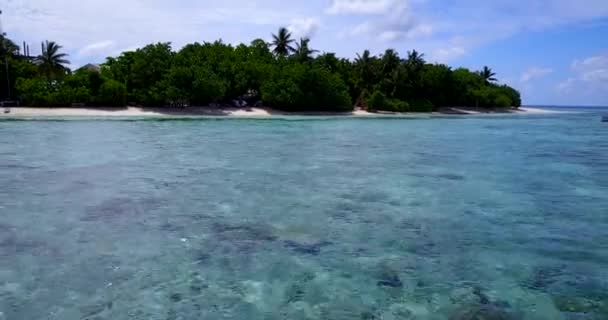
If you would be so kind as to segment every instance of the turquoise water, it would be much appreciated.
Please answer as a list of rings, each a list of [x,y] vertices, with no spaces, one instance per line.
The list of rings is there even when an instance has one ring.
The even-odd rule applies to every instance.
[[[600,122],[600,113],[592,111],[572,114],[421,119],[382,119],[320,118],[292,120],[89,121],[0,121],[0,319],[457,319],[608,319],[608,124]]]

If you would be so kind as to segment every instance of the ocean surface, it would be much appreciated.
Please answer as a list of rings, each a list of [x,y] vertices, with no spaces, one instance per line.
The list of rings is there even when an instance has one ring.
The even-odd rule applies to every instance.
[[[600,121],[608,109],[576,109],[578,113],[455,117],[414,119],[295,118],[271,120],[212,119],[117,121],[89,120],[0,121],[0,319],[114,320],[125,319],[450,319],[608,319],[608,124]]]

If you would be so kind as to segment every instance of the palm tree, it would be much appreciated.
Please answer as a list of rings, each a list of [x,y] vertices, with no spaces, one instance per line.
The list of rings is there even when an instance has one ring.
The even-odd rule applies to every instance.
[[[365,86],[371,83],[373,79],[374,69],[374,59],[371,55],[370,50],[365,50],[362,55],[357,54],[357,58],[355,60],[355,64],[359,72],[361,80]]]
[[[357,54],[357,58],[355,60],[354,65],[356,73],[356,80],[355,86],[360,92],[357,104],[361,105],[362,100],[366,94],[366,93],[371,94],[374,88],[373,87],[376,82],[378,71],[379,71],[377,58],[371,55],[369,50],[365,50],[362,55]]]
[[[482,70],[478,72],[478,73],[483,79],[486,84],[497,81],[496,77],[495,79],[496,73],[493,72],[492,69],[486,66],[484,66]]]
[[[291,45],[295,40],[292,39],[292,35],[285,27],[281,27],[276,35],[273,33],[273,40],[271,44],[274,48],[273,52],[279,56],[285,56],[295,51],[295,48]]]
[[[421,86],[421,72],[426,62],[424,58],[424,54],[420,53],[415,50],[411,50],[413,51],[408,51],[408,56],[404,63],[405,69],[408,75],[408,80],[407,80],[409,88],[412,94],[416,94],[420,92]]]
[[[66,59],[68,54],[58,52],[63,47],[52,41],[46,41],[46,43],[42,43],[42,51],[41,55],[36,58],[37,62],[40,68],[42,73],[46,75],[48,81],[51,81],[52,76],[64,74],[68,69],[65,65],[71,63]]]
[[[383,55],[382,56],[382,69],[384,76],[388,76],[389,75],[395,70],[399,67],[400,59],[398,53],[393,49],[387,49]]]
[[[402,66],[400,65],[401,61],[399,55],[395,50],[391,49],[387,49],[381,57],[382,71],[381,69],[383,80],[382,78],[381,84],[385,93],[388,93],[390,97],[394,96],[397,89],[397,86],[400,81],[401,70]]]
[[[408,53],[408,57],[405,62],[410,69],[417,70],[427,62],[424,60],[424,54],[422,54],[416,51],[417,50],[413,50],[409,52]]]
[[[323,53],[316,58],[314,62],[321,66],[322,66],[328,70],[335,73],[339,70],[340,60],[336,57],[335,53]]]
[[[9,58],[18,55],[19,47],[11,40],[6,37],[5,38],[5,34],[0,34],[0,56],[4,61],[4,65],[6,76],[6,85],[7,83],[6,92],[6,97],[9,101],[11,97],[11,86],[9,66]]]
[[[310,39],[308,38],[301,38],[299,42],[299,43],[296,44],[295,54],[301,62],[311,61],[311,55],[317,52],[318,52],[318,50],[310,49],[309,45]]]
[[[11,40],[7,38],[3,35],[0,35],[0,57],[3,57],[15,55],[19,51],[19,47]]]

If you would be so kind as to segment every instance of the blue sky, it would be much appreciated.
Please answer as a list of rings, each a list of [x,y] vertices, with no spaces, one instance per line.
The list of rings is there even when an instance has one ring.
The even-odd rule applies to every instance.
[[[296,36],[311,36],[313,48],[351,58],[365,49],[378,53],[393,47],[403,55],[413,49],[424,52],[427,60],[476,69],[488,65],[496,71],[500,81],[518,88],[522,93],[525,104],[590,105],[608,105],[608,0],[319,0],[297,1],[271,0],[103,0],[1,0],[3,30],[17,42],[28,41],[32,52],[37,54],[40,42],[47,39],[59,42],[69,54],[73,69],[89,62],[102,62],[105,57],[136,48],[151,42],[170,41],[177,50],[186,43],[210,41],[220,38],[231,43],[248,42],[255,38],[267,39],[281,26],[288,26]]]

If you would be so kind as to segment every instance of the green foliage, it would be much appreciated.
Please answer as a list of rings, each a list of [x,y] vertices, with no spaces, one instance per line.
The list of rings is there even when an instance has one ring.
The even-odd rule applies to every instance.
[[[504,86],[489,85],[478,88],[471,92],[477,106],[483,108],[502,108],[519,107],[521,102],[519,99],[519,93],[508,87]]]
[[[88,88],[92,97],[91,101],[94,101],[96,96],[99,94],[100,87],[101,87],[105,80],[99,72],[91,70],[85,69],[80,69],[75,72],[64,77],[63,83],[70,87],[74,88],[79,87],[83,87]]]
[[[380,61],[375,57],[370,54],[369,50],[365,50],[362,55],[357,54],[357,57],[354,62],[354,69],[355,87],[359,92],[363,92],[364,90],[371,91],[375,85],[379,82],[380,74]]]
[[[4,34],[0,34],[0,59],[1,57],[3,61],[6,55],[7,56],[16,56],[19,50],[19,46],[15,44],[12,40],[5,37]]]
[[[165,102],[163,91],[167,88],[161,82],[165,77],[171,67],[172,59],[174,55],[172,51],[169,43],[156,43],[137,50],[133,55],[132,62],[129,67],[130,71],[129,78],[133,97],[137,101],[145,105],[163,105]]]
[[[294,51],[294,56],[298,62],[302,63],[309,62],[313,59],[312,56],[315,53],[319,51],[312,49],[311,49],[309,45],[310,39],[306,38],[301,38],[299,42],[299,43],[296,44],[296,47]]]
[[[447,106],[453,101],[454,85],[454,76],[450,67],[440,64],[427,64],[422,69],[420,75],[420,88],[418,92],[422,98],[412,100],[411,106],[415,109],[420,99],[429,102],[433,106]],[[429,106],[429,103],[424,104]]]
[[[26,78],[35,78],[38,74],[38,67],[27,60],[18,56],[13,56],[9,55],[2,58],[0,65],[0,99],[6,99],[11,100],[18,97],[18,93],[15,86],[16,84],[17,78],[21,77]],[[8,67],[8,78],[6,73]],[[9,98],[9,89],[11,94]],[[7,86],[7,80],[8,82],[8,89]]]
[[[275,75],[264,83],[261,88],[262,99],[270,106],[280,109],[290,111],[305,111],[309,110],[318,111],[346,111],[352,109],[351,102],[347,87],[341,79],[336,75],[323,68],[298,64],[290,64],[277,71]]]
[[[211,102],[214,102],[224,98],[228,87],[227,81],[218,76],[209,69],[202,67],[194,69],[193,93],[192,100],[201,105]]]
[[[411,111],[410,106],[407,102],[396,99],[389,99],[388,101],[388,105],[389,111],[400,112],[406,112]]]
[[[376,89],[367,99],[367,103],[368,111],[373,112],[379,111],[402,112],[406,112],[410,111],[410,107],[407,102],[396,99],[392,99],[388,98],[380,91]]]
[[[387,98],[386,97],[383,93],[378,90],[376,91],[375,91],[368,97],[366,101],[367,103],[367,107],[368,111],[373,112],[380,110],[385,110],[387,102]]]
[[[87,103],[91,96],[89,90],[85,87],[70,87],[66,85],[61,85],[53,91],[47,96],[47,100],[46,105],[51,106],[69,106],[73,103]]]
[[[118,81],[126,85],[130,93],[133,88],[132,81],[132,75],[131,70],[135,59],[136,53],[132,51],[127,52],[123,52],[119,57],[115,58],[111,57],[107,58],[105,63],[101,65],[101,72],[102,76],[106,78],[110,78]]]
[[[46,106],[69,105],[76,102],[102,106],[124,106],[128,103],[153,106],[182,106],[215,103],[225,104],[240,100],[289,111],[351,111],[354,104],[372,111],[429,112],[443,106],[455,106],[489,108],[520,107],[521,97],[518,91],[506,85],[496,85],[495,73],[487,66],[476,72],[463,68],[453,70],[447,65],[426,63],[423,54],[412,49],[402,58],[396,50],[388,49],[377,57],[366,50],[353,60],[336,57],[334,53],[322,53],[314,58],[309,39],[301,39],[296,43],[287,29],[282,28],[274,35],[270,44],[261,39],[235,46],[220,41],[188,44],[178,51],[174,51],[169,43],[157,43],[107,59],[100,67],[100,71],[83,68],[71,73],[65,66],[68,62],[59,45],[53,42],[45,43],[43,53],[37,60],[37,64],[18,56],[14,49],[0,50],[0,55],[6,57],[9,67],[9,82],[7,87],[6,74],[0,77],[0,83],[12,90],[12,96],[20,98],[24,104]]]
[[[97,100],[101,104],[107,106],[112,106],[121,107],[127,105],[127,90],[125,85],[115,80],[108,79],[100,86],[99,90],[99,94]]]
[[[501,92],[510,99],[511,103],[511,107],[517,108],[521,107],[522,102],[521,100],[521,96],[519,92],[513,88],[506,85],[501,85],[500,88]]]
[[[17,81],[16,88],[21,94],[22,99],[28,104],[35,106],[41,106],[62,107],[69,106],[73,103],[77,102],[82,103],[87,103],[91,96],[89,90],[85,87],[72,87],[63,83],[56,83],[50,86],[49,86],[47,81],[41,78],[28,79],[20,78]]]
[[[426,99],[416,99],[418,100],[414,100],[410,103],[411,107],[411,111],[416,112],[432,112],[436,109],[433,103],[430,101]]]
[[[483,79],[477,74],[467,69],[459,68],[453,72],[452,76],[453,80],[453,90],[452,104],[458,106],[465,106],[476,107],[478,104],[478,95],[477,91],[484,86]]]
[[[255,81],[247,78],[248,74],[239,71],[238,65],[232,57],[238,54],[244,60],[238,60],[243,66],[248,64],[244,63],[255,52],[250,52],[246,46],[236,49],[219,41],[213,43],[197,44],[188,45],[175,55],[172,66],[165,79],[167,97],[171,102],[180,101],[195,105],[202,105],[226,99],[230,91],[231,96],[237,96],[247,92],[248,85]],[[251,78],[257,74],[252,70]]]
[[[44,106],[48,100],[47,98],[50,93],[50,91],[46,81],[41,78],[18,78],[16,82],[15,88],[24,103],[34,106]]]
[[[494,107],[501,108],[507,108],[512,106],[513,104],[510,98],[504,94],[499,94],[493,99],[493,103]]]

